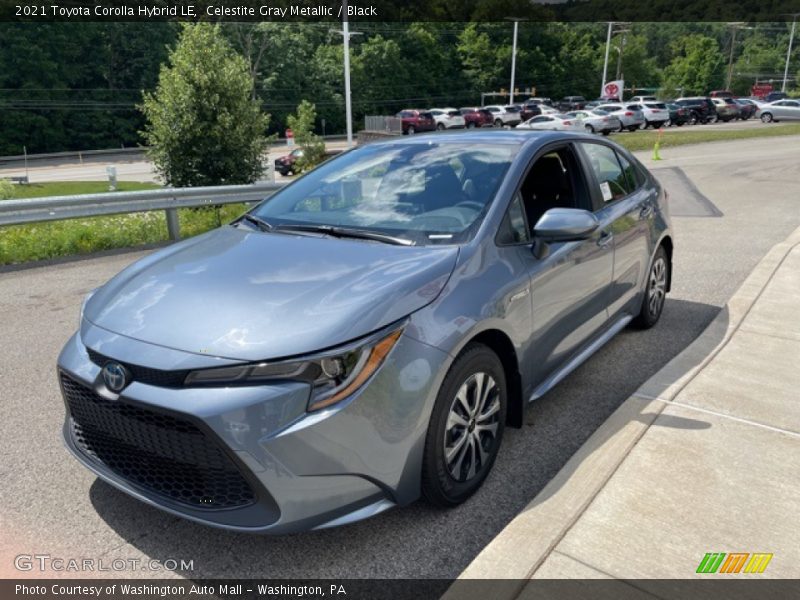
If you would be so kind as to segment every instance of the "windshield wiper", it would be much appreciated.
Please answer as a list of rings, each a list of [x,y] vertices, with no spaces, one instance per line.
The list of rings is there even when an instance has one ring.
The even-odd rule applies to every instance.
[[[246,213],[240,217],[240,220],[245,220],[255,225],[262,231],[270,231],[274,229],[274,226],[262,219],[250,213]]]
[[[362,239],[376,241],[389,244],[397,245],[410,246],[415,245],[415,241],[406,238],[398,237],[366,230],[346,228],[328,225],[277,225],[274,229],[282,231],[290,231],[316,233],[342,238]]]

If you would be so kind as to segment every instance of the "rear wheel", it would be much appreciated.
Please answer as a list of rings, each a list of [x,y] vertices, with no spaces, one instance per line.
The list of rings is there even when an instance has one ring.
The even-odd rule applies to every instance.
[[[594,127],[590,124],[586,124],[585,127],[586,132],[594,135],[595,131]]]
[[[407,131],[408,135],[414,135],[416,132],[416,130],[414,126],[412,125],[408,127]]]
[[[497,119],[494,121],[494,125],[497,127],[503,127],[503,122],[501,119]]]
[[[641,126],[630,126],[629,128],[628,126],[628,131],[631,132],[637,131],[640,127]]]
[[[688,123],[691,125],[696,125],[698,122],[698,116],[696,113],[692,113],[688,119]]]
[[[476,126],[477,125],[473,122],[469,122],[466,124],[466,128],[471,129],[475,128]]]
[[[650,269],[640,312],[634,320],[635,325],[640,328],[645,329],[652,327],[657,323],[663,310],[669,275],[669,266],[667,254],[663,246],[659,246]]]
[[[445,127],[442,123],[438,123],[436,127],[437,130],[441,131],[445,129]]]
[[[454,506],[463,502],[479,488],[493,466],[503,435],[507,403],[507,391],[504,371],[498,356],[484,344],[470,344],[453,363],[439,391],[427,431],[422,472],[422,494],[432,504],[444,507]]]

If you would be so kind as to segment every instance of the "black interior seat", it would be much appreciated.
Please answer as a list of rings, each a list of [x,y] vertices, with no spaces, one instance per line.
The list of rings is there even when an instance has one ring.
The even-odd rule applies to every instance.
[[[538,159],[533,166],[521,188],[525,209],[529,223],[533,226],[546,211],[552,208],[565,208],[574,206],[574,199],[571,192],[571,187],[560,158],[556,155],[548,155]]]

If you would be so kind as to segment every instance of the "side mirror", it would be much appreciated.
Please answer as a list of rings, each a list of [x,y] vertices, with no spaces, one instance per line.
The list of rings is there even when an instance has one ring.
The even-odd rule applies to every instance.
[[[546,211],[535,224],[533,232],[534,237],[546,242],[574,241],[587,239],[599,228],[599,221],[593,213],[582,209],[562,208],[554,208]]]
[[[533,232],[534,241],[533,250],[534,257],[540,260],[546,258],[549,253],[548,243],[555,242],[575,241],[588,239],[599,227],[599,221],[593,213],[582,209],[562,208],[554,208],[546,211],[540,218],[534,227]]]

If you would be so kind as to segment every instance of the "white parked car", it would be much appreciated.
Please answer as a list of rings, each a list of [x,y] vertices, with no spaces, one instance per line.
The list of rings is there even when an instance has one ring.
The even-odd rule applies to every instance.
[[[791,99],[781,99],[771,103],[760,105],[755,115],[762,120],[761,121],[766,123],[783,120],[796,120],[800,119],[800,101]]]
[[[645,123],[645,118],[643,113],[636,104],[607,103],[596,108],[605,111],[615,115],[620,121],[620,126],[619,131],[626,129],[630,131],[634,131],[642,127]]]
[[[621,124],[617,116],[601,110],[583,110],[581,111],[574,111],[566,114],[565,116],[578,121],[588,133],[600,133],[607,136],[610,132],[619,131]]]
[[[436,123],[436,128],[439,130],[459,128],[464,128],[466,124],[464,117],[458,109],[454,108],[431,108],[429,111],[433,116]]]
[[[628,101],[634,103],[652,102],[656,102],[657,100],[656,96],[648,95],[638,95],[633,97]]]
[[[560,114],[559,111],[551,106],[546,106],[542,105],[541,107],[542,115],[553,115]]]
[[[648,102],[635,103],[635,105],[643,112],[645,123],[642,128],[650,127],[651,126],[656,129],[663,126],[670,118],[669,110],[665,104],[660,102]]]
[[[517,129],[543,130],[566,131],[584,131],[584,125],[577,119],[560,114],[554,115],[539,115],[531,118],[517,126]]]
[[[489,105],[482,108],[491,112],[494,118],[494,125],[498,127],[509,126],[513,127],[521,122],[521,110],[519,106],[513,105],[501,106],[503,105]]]

